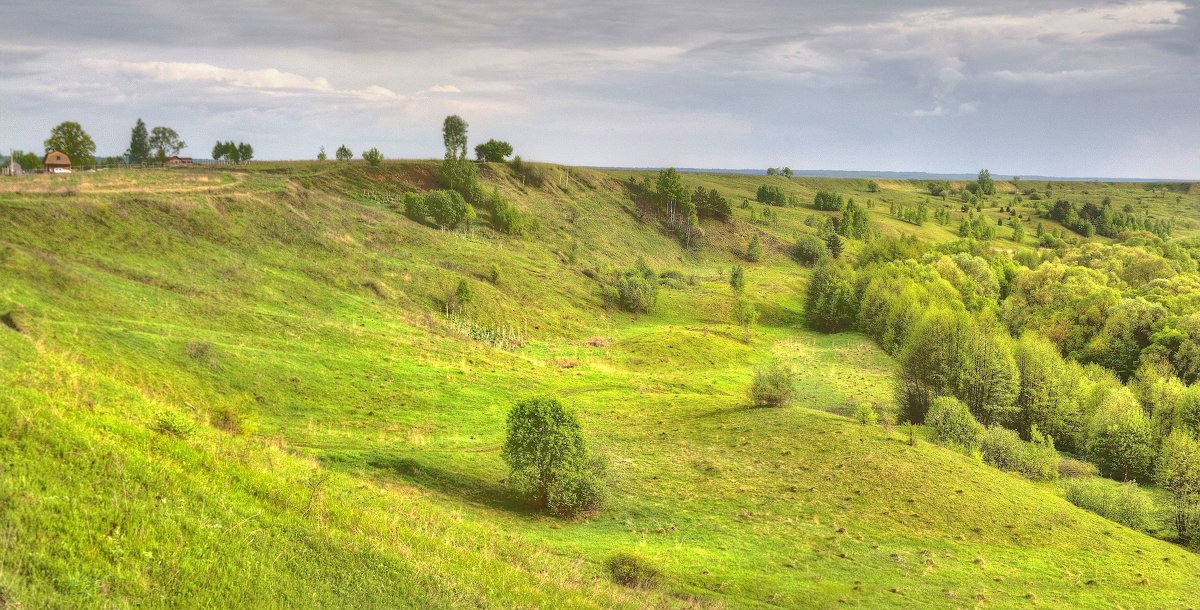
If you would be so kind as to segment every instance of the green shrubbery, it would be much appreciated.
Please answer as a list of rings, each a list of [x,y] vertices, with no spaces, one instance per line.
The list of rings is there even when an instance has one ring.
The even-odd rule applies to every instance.
[[[808,265],[815,265],[820,259],[828,254],[825,242],[826,241],[815,235],[804,235],[798,239],[792,250],[792,255],[798,262]]]
[[[1073,504],[1096,513],[1110,520],[1137,530],[1145,530],[1152,526],[1153,502],[1135,483],[1115,484],[1097,479],[1065,480],[1062,485],[1066,499]]]
[[[754,377],[749,391],[750,399],[755,406],[779,407],[785,406],[793,400],[796,394],[796,385],[797,377],[795,371],[789,366],[781,362],[776,361],[755,370]]]
[[[510,480],[530,497],[539,508],[557,516],[574,516],[597,508],[603,500],[604,467],[602,462],[590,454],[586,446],[579,421],[575,413],[554,397],[540,397],[519,401],[508,414],[507,433],[501,454],[511,471]]]
[[[617,303],[622,309],[634,313],[649,313],[657,302],[658,279],[655,273],[641,258],[634,268],[620,275],[616,282],[616,291]]]
[[[969,454],[978,449],[985,428],[975,420],[967,406],[956,398],[944,396],[933,401],[926,417],[925,422],[932,432],[932,441]]]
[[[638,588],[650,588],[658,584],[661,578],[660,570],[643,557],[629,552],[619,552],[608,558],[605,563],[614,581],[624,586]]]
[[[1032,432],[1034,440],[1027,442],[1022,442],[1016,432],[993,424],[984,431],[980,438],[980,446],[979,450],[984,462],[1002,470],[1019,473],[1032,480],[1052,480],[1058,478],[1058,455],[1054,448],[1052,440],[1039,434],[1035,428]]]

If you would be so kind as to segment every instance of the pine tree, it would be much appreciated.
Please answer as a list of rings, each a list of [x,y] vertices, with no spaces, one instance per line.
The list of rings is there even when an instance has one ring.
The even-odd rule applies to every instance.
[[[127,161],[132,164],[139,164],[144,163],[148,160],[150,153],[149,135],[145,123],[139,118],[132,130],[129,148],[126,152]]]

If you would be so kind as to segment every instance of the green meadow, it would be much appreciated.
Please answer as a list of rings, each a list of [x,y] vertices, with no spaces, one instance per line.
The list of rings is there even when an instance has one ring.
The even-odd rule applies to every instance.
[[[690,251],[658,224],[639,218],[628,182],[654,173],[539,165],[545,181],[535,188],[502,164],[482,165],[479,176],[535,223],[525,237],[493,232],[484,218],[454,232],[418,224],[394,208],[404,193],[435,190],[436,162],[387,160],[378,168],[355,162],[266,163],[235,167],[103,172],[0,178],[0,487],[0,608],[267,607],[559,608],[960,607],[1183,608],[1200,600],[1200,557],[1187,549],[1069,504],[1056,482],[1032,482],[893,426],[863,425],[852,417],[862,403],[892,413],[897,362],[863,333],[815,333],[802,323],[809,270],[789,255],[798,236],[814,234],[812,200],[818,190],[856,198],[878,233],[936,243],[956,240],[961,202],[929,197],[921,182],[848,180],[684,173],[684,185],[717,190],[734,205],[732,221],[703,220],[704,237]],[[511,487],[501,454],[507,412],[517,400],[554,393],[579,413],[587,443],[609,465],[603,509],[571,520],[541,515]],[[1175,237],[1200,236],[1200,190],[1150,191],[1142,184],[1054,182],[1055,198],[1097,199],[1175,219]],[[676,272],[648,314],[629,314],[607,303],[598,280],[632,267],[640,257],[657,272]],[[755,369],[775,359],[795,367],[798,398],[787,408],[755,408],[746,394]],[[663,572],[659,584],[638,590],[614,583],[604,561],[619,552],[635,553]],[[748,343],[731,319],[730,268],[746,268],[746,294],[762,313]],[[891,205],[915,207],[926,199],[951,211],[953,223],[909,224],[888,213]],[[794,195],[801,205],[771,208],[775,219],[763,223],[755,190],[767,183]],[[465,279],[476,297],[460,314],[446,315],[448,295]],[[996,183],[1000,203],[1046,183]],[[994,247],[1033,250],[999,226]],[[760,262],[743,260],[753,234],[764,241]],[[989,207],[980,212],[993,226],[1010,215]],[[846,257],[856,257],[865,244],[846,239]]]

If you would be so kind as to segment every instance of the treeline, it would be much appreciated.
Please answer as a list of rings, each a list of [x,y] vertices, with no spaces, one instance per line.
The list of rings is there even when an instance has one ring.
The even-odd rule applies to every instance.
[[[1060,198],[1050,208],[1047,214],[1050,218],[1059,222],[1069,229],[1085,237],[1091,237],[1097,234],[1114,238],[1127,231],[1148,231],[1164,239],[1169,237],[1174,227],[1171,219],[1152,219],[1145,215],[1134,215],[1132,206],[1126,205],[1123,211],[1114,211],[1110,198],[1105,197],[1100,206],[1088,201],[1081,206]]]
[[[856,327],[899,360],[895,399],[900,416],[912,423],[935,422],[965,431],[956,443],[990,462],[1037,478],[1058,476],[1036,457],[1049,455],[1054,447],[1087,457],[1106,476],[1123,480],[1153,481],[1188,497],[1177,500],[1191,512],[1200,498],[1200,485],[1189,491],[1180,480],[1200,482],[1200,384],[1200,280],[1195,273],[1200,244],[1169,242],[1144,234],[1115,247],[1094,244],[1041,259],[1029,252],[1012,259],[971,240],[930,248],[911,238],[880,238],[866,245],[856,267],[827,258],[818,263],[807,288],[806,317],[810,327],[831,333]],[[934,408],[949,397],[964,407],[952,417]],[[1195,522],[1190,512],[1183,521],[1186,530]],[[997,457],[1000,446],[1009,447],[1004,458]]]
[[[698,186],[693,190],[687,188],[678,172],[672,167],[659,172],[653,181],[646,175],[640,181],[630,176],[627,187],[638,206],[639,216],[643,218],[655,218],[663,222],[681,241],[685,248],[690,248],[704,233],[699,220],[704,217],[727,221],[732,217],[733,209],[729,201],[716,190]]]

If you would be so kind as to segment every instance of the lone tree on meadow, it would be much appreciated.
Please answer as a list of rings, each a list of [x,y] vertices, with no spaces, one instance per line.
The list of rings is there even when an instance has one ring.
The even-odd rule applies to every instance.
[[[353,153],[348,147],[343,144],[335,151],[335,156],[338,161],[348,161],[353,159]]]
[[[79,123],[67,121],[60,124],[52,129],[50,137],[44,141],[45,152],[58,151],[66,154],[73,164],[79,166],[94,165],[94,156],[96,145],[90,136],[84,131]]]
[[[578,418],[574,412],[555,397],[546,396],[528,399],[518,402],[509,413],[507,420],[507,433],[501,455],[511,471],[510,480],[533,500],[539,509],[561,516],[571,516],[596,508],[602,500],[602,466],[589,454]]]

